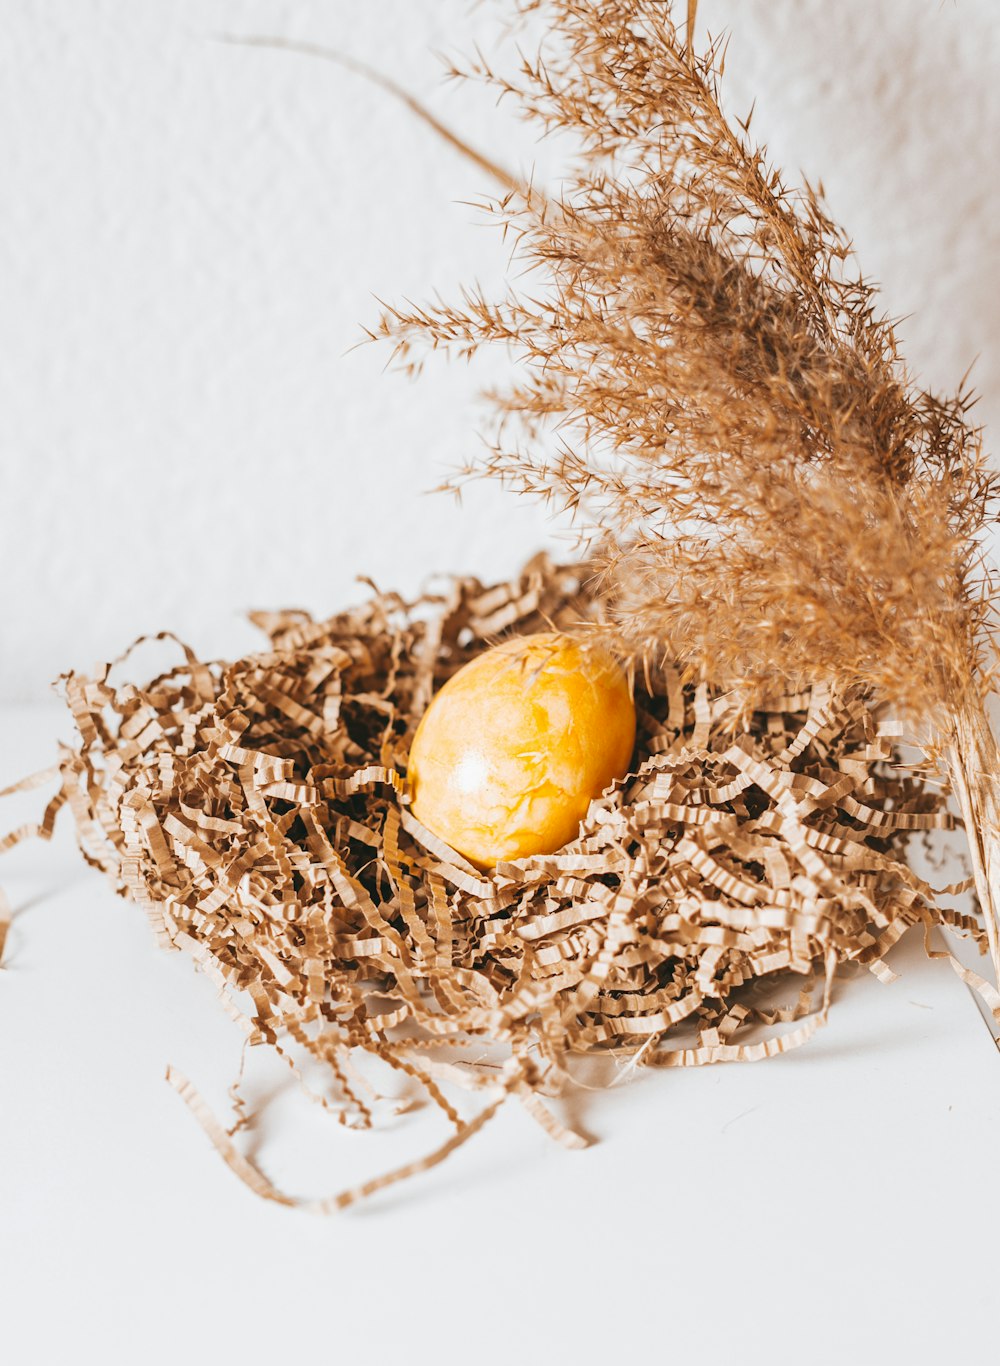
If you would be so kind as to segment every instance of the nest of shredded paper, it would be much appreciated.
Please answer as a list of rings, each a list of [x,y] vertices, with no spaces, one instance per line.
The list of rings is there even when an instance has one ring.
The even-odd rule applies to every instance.
[[[775,698],[749,718],[737,716],[727,696],[664,667],[636,671],[639,735],[631,774],[594,801],[577,839],[555,855],[502,864],[489,876],[475,870],[416,822],[408,806],[406,774],[408,743],[436,687],[501,634],[572,628],[596,611],[582,567],[558,568],[539,557],[516,582],[489,588],[465,578],[413,603],[379,592],[360,608],[318,622],[301,612],[256,615],[271,648],[229,664],[201,663],[186,649],[183,664],[142,687],[69,674],[64,687],[82,742],[62,755],[62,801],[72,805],[84,854],[146,911],[163,942],[187,950],[213,975],[250,1040],[329,1067],[327,1104],[348,1124],[368,1126],[378,1108],[359,1082],[358,1050],[375,1055],[423,1086],[455,1127],[449,1139],[428,1157],[312,1207],[331,1209],[442,1159],[514,1094],[555,1138],[581,1143],[543,1101],[573,1084],[585,1054],[650,1067],[765,1058],[802,1043],[825,1018],[837,965],[852,962],[891,977],[882,957],[911,924],[946,921],[976,933],[975,924],[937,905],[932,890],[901,861],[908,834],[950,825],[941,794],[900,761],[889,727],[858,697],[835,697],[821,689]],[[240,1152],[185,1079],[170,1075],[232,1166],[260,1193],[289,1203]],[[448,1099],[452,1085],[484,1090],[486,1103],[471,1122]]]

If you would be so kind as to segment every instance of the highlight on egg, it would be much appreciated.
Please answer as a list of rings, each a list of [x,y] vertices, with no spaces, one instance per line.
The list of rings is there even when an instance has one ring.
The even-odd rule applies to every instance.
[[[410,752],[408,774],[413,813],[422,824],[476,866],[487,870],[500,861],[554,852],[576,837],[591,800],[628,772],[635,741],[636,711],[625,672],[604,647],[584,637],[548,632],[507,640],[464,665],[435,695],[417,729]]]

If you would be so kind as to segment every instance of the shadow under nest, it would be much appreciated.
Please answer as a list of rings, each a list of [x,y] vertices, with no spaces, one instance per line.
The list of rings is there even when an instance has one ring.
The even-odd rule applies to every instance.
[[[570,628],[594,611],[583,566],[558,567],[538,556],[513,583],[490,587],[462,578],[413,603],[377,591],[365,605],[317,623],[301,612],[254,615],[271,648],[229,664],[199,662],[187,649],[183,665],[142,687],[68,674],[63,683],[81,743],[61,754],[62,787],[45,820],[65,801],[73,808],[83,854],[147,912],[162,941],[186,950],[218,981],[223,999],[251,1043],[273,1045],[291,1062],[303,1052],[329,1068],[326,1104],[346,1123],[367,1128],[379,1109],[355,1063],[362,1049],[417,1081],[454,1126],[447,1141],[427,1156],[328,1200],[297,1201],[279,1191],[246,1159],[185,1078],[170,1076],[231,1166],[261,1195],[319,1210],[336,1209],[439,1161],[477,1130],[513,1094],[553,1136],[572,1146],[586,1141],[561,1123],[544,1101],[581,1081],[587,1057],[648,1067],[758,1059],[800,1045],[825,1020],[835,969],[851,961],[891,978],[883,957],[910,925],[948,923],[981,938],[977,922],[939,906],[933,890],[902,862],[909,834],[952,825],[941,794],[901,761],[889,726],[860,698],[835,698],[822,688],[772,699],[747,720],[724,693],[665,668],[635,681],[639,727],[631,774],[593,802],[577,839],[558,852],[477,871],[420,825],[409,811],[405,772],[409,741],[435,689],[501,634]],[[451,1086],[484,1091],[477,1118],[465,1120],[448,1098]],[[790,999],[775,1005],[775,989],[791,985]]]

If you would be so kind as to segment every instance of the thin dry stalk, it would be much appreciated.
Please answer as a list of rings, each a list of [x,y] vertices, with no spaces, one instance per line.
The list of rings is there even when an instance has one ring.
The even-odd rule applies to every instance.
[[[970,846],[978,899],[987,913],[985,917],[991,955],[995,964],[1000,963],[1000,937],[998,933],[997,908],[1000,895],[1000,750],[983,708],[973,701],[969,706],[953,710],[954,738],[947,758],[953,788],[959,800],[963,821]]]

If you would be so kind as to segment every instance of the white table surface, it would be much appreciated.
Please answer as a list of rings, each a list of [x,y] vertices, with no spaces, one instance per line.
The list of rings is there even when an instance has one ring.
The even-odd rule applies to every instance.
[[[888,987],[867,976],[842,984],[829,1025],[803,1050],[769,1062],[655,1074],[586,1102],[579,1115],[600,1141],[584,1152],[563,1152],[514,1104],[446,1164],[338,1217],[323,1219],[260,1201],[223,1164],[163,1075],[170,1062],[192,1079],[221,1116],[239,1062],[240,1036],[217,1003],[212,985],[181,954],[158,951],[142,915],[78,860],[67,819],[51,845],[23,845],[0,861],[15,915],[0,977],[0,1349],[11,1366],[56,1362],[268,1361],[537,1363],[579,1361],[889,1363],[994,1359],[1000,1058],[970,995],[945,964],[926,962],[915,938],[894,954],[903,977]],[[245,1141],[274,1182],[299,1194],[328,1194],[435,1145],[442,1131],[430,1112],[402,1117],[382,1133],[350,1133],[303,1099],[266,1060],[253,1059],[251,1094],[276,1093],[269,1111]],[[66,722],[55,707],[0,712],[0,784],[47,763]],[[2,829],[38,808],[38,793],[0,803]]]

